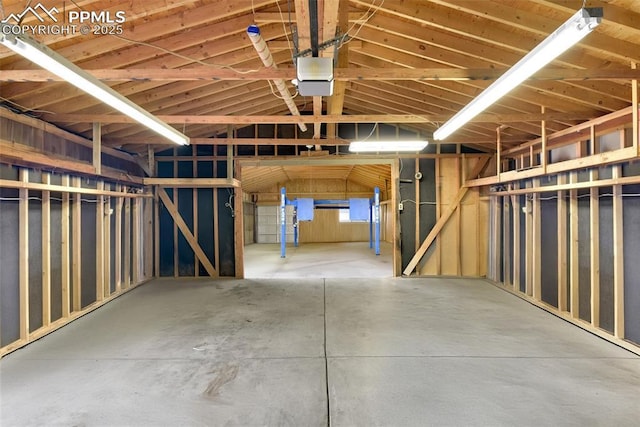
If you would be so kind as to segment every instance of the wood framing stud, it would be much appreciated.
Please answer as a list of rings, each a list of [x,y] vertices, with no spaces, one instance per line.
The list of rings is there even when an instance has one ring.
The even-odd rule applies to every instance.
[[[623,198],[621,185],[615,185],[613,188],[613,200],[612,204],[613,216],[613,245],[614,281],[613,285],[614,291],[614,335],[618,338],[625,339],[625,304],[624,261],[624,237],[623,214]],[[621,177],[622,171],[621,166],[617,165],[613,167],[612,176],[615,179]]]
[[[187,241],[191,248],[210,276],[214,277],[219,276],[213,265],[204,252],[198,243],[197,240],[191,232],[184,220],[179,213],[177,208],[171,200],[166,192],[163,188],[156,188],[160,199],[164,204],[175,223]]]
[[[42,250],[41,254],[42,256],[42,323],[43,327],[48,327],[51,322],[51,199],[49,191],[42,191],[42,218],[41,222]],[[51,184],[51,174],[43,171],[42,180],[44,184]]]
[[[403,272],[404,275],[410,275],[414,270],[436,237],[444,227],[453,214],[458,208],[462,200],[468,192],[469,187],[463,186],[458,192],[456,196],[443,215],[438,220],[421,245],[419,249],[414,255]],[[475,177],[481,173],[488,163],[489,157],[483,157],[478,159],[470,177]],[[393,201],[396,203],[395,208],[397,211],[397,202]]]
[[[579,218],[578,209],[578,193],[576,188],[569,191],[569,277],[570,299],[570,303],[569,308],[571,316],[576,319],[580,318],[579,289],[579,235],[578,222]],[[570,183],[575,185],[578,181],[578,177],[577,172],[571,172],[569,176]]]
[[[599,207],[599,189],[596,187],[590,189],[590,256],[591,266],[590,270],[591,310],[591,325],[598,328],[600,324],[600,263],[599,226],[600,222]],[[594,181],[598,179],[598,170],[590,170],[590,180]]]
[[[20,339],[25,340],[29,340],[30,326],[29,321],[30,317],[29,312],[29,264],[30,260],[29,255],[29,193],[27,189],[19,189],[19,218],[18,222],[19,242],[19,315],[20,319],[19,323]],[[24,182],[29,182],[29,172],[25,169],[19,169],[19,181]]]

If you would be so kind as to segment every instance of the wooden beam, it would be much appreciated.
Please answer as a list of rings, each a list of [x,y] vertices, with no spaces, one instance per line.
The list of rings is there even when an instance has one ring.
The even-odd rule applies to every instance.
[[[104,240],[103,244],[104,258],[103,283],[103,297],[108,298],[111,293],[111,261],[112,263],[111,254],[111,220],[112,216],[111,205],[111,197],[108,196],[104,198],[104,209],[103,213],[104,217]],[[107,183],[106,185],[107,189],[111,190],[111,184]]]
[[[394,277],[397,277],[401,275],[402,268],[401,249],[401,238],[400,217],[398,208],[398,204],[401,199],[399,178],[400,180],[400,164],[398,159],[394,159],[391,165],[391,206],[389,214],[392,222],[393,272]]]
[[[520,243],[520,223],[521,225],[520,217],[521,211],[520,198],[511,194],[512,209],[513,211],[513,248],[514,246],[513,255],[513,290],[520,292],[520,262],[521,258]],[[519,183],[515,183],[514,185],[519,185]]]
[[[64,194],[77,194],[98,195],[109,196],[118,195],[125,198],[152,197],[150,194],[128,193],[124,194],[111,191],[77,187],[68,187],[64,185],[58,185],[33,182],[25,182],[10,180],[0,179],[0,187],[9,188],[25,189],[56,192],[60,192]]]
[[[503,212],[502,219],[502,237],[503,281],[505,285],[513,285],[513,280],[511,276],[511,261],[512,251],[509,245],[509,234],[511,230],[511,215],[512,215],[509,204],[509,196],[502,197],[502,206]]]
[[[573,318],[580,318],[579,280],[579,231],[578,224],[579,218],[578,193],[576,188],[569,190],[569,237],[570,241],[569,246],[569,275],[570,301],[569,310]],[[575,185],[578,181],[578,177],[577,172],[571,172],[569,176],[570,184]]]
[[[97,196],[96,211],[96,228],[95,232],[96,242],[96,267],[95,271],[96,277],[96,301],[103,301],[105,292],[104,271],[107,267],[105,263],[105,247],[104,243],[105,231],[105,221],[104,200],[104,196],[101,195]],[[104,181],[100,180],[97,183],[97,190],[104,190]]]
[[[443,215],[438,220],[421,245],[419,249],[414,255],[403,272],[404,275],[410,275],[424,255],[432,243],[453,214],[457,209],[462,200],[468,191],[469,187],[463,186],[458,192],[456,196]],[[479,175],[486,166],[488,162],[488,158],[484,157],[478,160],[469,178]]]
[[[541,225],[541,208],[540,193],[534,193],[532,197],[532,226],[533,242],[532,253],[533,257],[532,262],[533,295],[534,299],[542,301],[542,279],[541,275],[542,265],[541,261],[542,247],[541,234],[542,236]],[[536,177],[533,181],[533,186],[540,187],[540,179]]]
[[[624,237],[623,214],[623,197],[621,185],[614,185],[612,206],[613,214],[613,264],[614,276],[613,280],[614,300],[614,335],[618,338],[625,339],[625,305],[624,254]],[[619,178],[622,173],[622,167],[617,165],[612,168],[612,175],[613,179]]]
[[[171,124],[239,124],[243,125],[262,124],[334,123],[387,123],[391,124],[437,122],[442,122],[447,120],[452,116],[448,114],[362,114],[342,115],[336,114],[328,115],[315,114],[298,116],[288,115],[156,115],[157,118]],[[470,120],[471,123],[486,123],[537,122],[541,120],[558,121],[586,120],[595,118],[592,112],[571,112],[567,113],[522,114],[502,114],[482,113]],[[88,123],[99,121],[104,124],[114,124],[135,123],[135,121],[127,116],[115,114],[111,115],[101,114],[43,114],[43,119],[56,123]],[[160,137],[152,140],[154,144],[163,140]],[[304,142],[290,142],[286,145],[303,144]],[[340,140],[333,140],[329,145],[334,145]],[[103,143],[112,141],[104,138]],[[442,143],[451,143],[447,140]],[[168,145],[174,143],[164,142]],[[491,142],[495,145],[495,139]]]
[[[591,324],[596,328],[600,326],[600,258],[599,231],[600,225],[599,202],[599,189],[593,186],[590,190],[590,272],[591,308]],[[598,170],[590,170],[590,181],[598,180]]]
[[[115,276],[115,290],[117,294],[122,290],[122,214],[124,203],[124,198],[121,196],[116,197],[115,222],[115,258],[114,262]],[[126,194],[126,187],[124,187],[120,184],[116,184],[116,193]]]
[[[61,282],[62,318],[68,318],[71,311],[70,296],[71,278],[70,273],[71,269],[70,262],[70,192],[62,192],[61,219]],[[65,174],[61,178],[61,187],[65,188],[69,187],[69,175]]]
[[[334,82],[334,88],[333,95],[327,99],[327,115],[342,115],[344,106],[344,101],[347,81],[340,80]],[[349,27],[348,16],[349,3],[345,1],[341,1],[332,3],[338,3],[336,12],[337,14],[337,24],[334,36],[346,35]],[[343,43],[339,46],[337,60],[336,68],[347,68],[349,63],[349,51],[353,46],[353,42],[348,43]],[[335,123],[327,123],[327,137],[332,138],[338,136],[337,127]]]
[[[101,148],[102,150],[102,130],[100,122],[93,122],[93,146],[92,150],[93,166],[95,169],[95,173],[99,175],[102,173]]]
[[[18,222],[19,244],[19,335],[21,340],[29,340],[30,326],[29,321],[30,317],[29,312],[29,265],[30,261],[29,252],[29,193],[27,189],[20,189],[19,194],[19,215]],[[29,182],[29,171],[26,169],[19,169],[19,181],[24,182]]]
[[[133,200],[132,213],[132,249],[131,258],[132,270],[131,275],[132,279],[131,281],[133,285],[140,283],[141,279],[141,275],[140,266],[142,245],[141,244],[142,237],[141,220],[142,213],[141,204],[142,199],[138,198]]]
[[[76,312],[80,311],[82,307],[81,296],[81,278],[82,260],[81,247],[82,243],[81,222],[81,206],[82,202],[80,193],[74,193],[73,198],[73,202],[71,206],[72,214],[72,227],[71,231],[72,239],[72,291],[72,310]],[[78,177],[72,177],[72,184],[76,189],[81,187],[81,179]]]
[[[568,190],[589,189],[595,187],[607,187],[617,185],[621,185],[640,184],[640,176],[633,175],[625,177],[578,182],[577,180],[571,181],[567,184],[562,184],[509,190],[504,190],[493,192],[490,194],[505,195],[516,195],[551,192]],[[576,172],[571,172],[572,174]]]
[[[630,160],[635,160],[638,156],[634,147],[627,147],[625,148],[593,155],[586,157],[548,164],[547,169],[547,173],[558,173],[587,168],[601,166],[614,163],[619,163]],[[537,167],[528,170],[503,172],[500,178],[501,183],[510,182],[525,179],[544,176],[545,174],[541,167]],[[474,187],[481,186],[487,186],[499,183],[496,175],[468,181],[465,185]],[[550,186],[550,191],[558,191],[557,186]]]
[[[221,68],[205,66],[178,69],[170,68],[131,68],[95,69],[86,71],[102,81],[132,81],[136,82],[155,81],[214,81],[235,80],[244,81],[273,80],[277,79],[290,80],[296,77],[295,67],[262,68],[258,70]],[[334,80],[339,81],[369,80],[376,81],[404,81],[408,80],[423,81],[484,81],[497,79],[506,72],[507,68],[362,68],[347,68],[339,67],[334,69]],[[529,81],[544,80],[578,81],[591,80],[628,80],[640,78],[640,70],[631,68],[591,68],[587,69],[567,68],[549,68],[538,71]],[[2,69],[0,73],[0,82],[44,82],[63,81],[63,79],[45,70],[24,69],[16,70]],[[303,51],[306,36],[300,31],[305,28],[298,26],[298,40],[303,42],[300,47]],[[296,0],[305,4],[307,0]],[[308,16],[306,20],[308,32]]]
[[[234,188],[234,240],[235,278],[240,279],[244,278],[244,210],[243,193],[242,188]]]
[[[558,237],[557,244],[557,249],[558,259],[557,263],[558,309],[565,313],[568,309],[568,296],[567,287],[568,283],[567,264],[567,240],[568,236],[567,221],[567,201],[565,197],[565,191],[559,190],[557,193],[557,233]],[[560,174],[557,178],[558,185],[562,185],[566,184],[567,178],[565,174]]]
[[[168,188],[236,188],[241,186],[241,182],[236,179],[222,178],[144,178],[144,185],[157,185]]]
[[[534,276],[533,272],[534,266],[534,258],[533,251],[535,250],[534,245],[533,222],[533,211],[532,200],[526,197],[525,206],[526,213],[525,214],[525,294],[529,296],[533,296],[533,288]],[[530,186],[531,182],[527,182],[524,186]]]
[[[131,276],[131,246],[132,242],[131,221],[131,199],[128,198],[124,200],[124,236],[123,247],[124,251],[122,263],[123,265],[123,278],[122,285],[123,289],[129,288],[132,283]]]
[[[42,258],[42,326],[47,327],[51,322],[51,204],[50,191],[42,191],[42,211],[41,228],[42,250],[41,254]],[[51,180],[51,173],[43,172],[42,177],[43,184],[50,184]]]
[[[637,77],[632,80],[632,144],[636,148],[636,152],[640,155],[640,125],[639,110],[640,106],[639,103],[639,99],[638,78]],[[634,61],[632,64],[632,69],[637,71],[637,65]]]
[[[205,268],[211,277],[217,277],[218,273],[215,269],[203,250],[202,249],[179,213],[176,207],[164,189],[159,187],[157,190],[159,198],[164,204],[175,223],[184,236],[200,262]],[[216,239],[220,238],[216,235]]]

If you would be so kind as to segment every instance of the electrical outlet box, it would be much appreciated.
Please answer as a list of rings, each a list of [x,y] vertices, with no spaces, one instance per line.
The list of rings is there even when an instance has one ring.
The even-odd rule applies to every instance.
[[[399,203],[398,208],[399,211],[403,211],[403,203]]]

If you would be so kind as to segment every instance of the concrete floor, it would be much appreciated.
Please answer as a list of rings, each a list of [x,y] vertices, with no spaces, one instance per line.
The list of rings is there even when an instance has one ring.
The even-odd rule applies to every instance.
[[[291,243],[287,245],[285,258],[280,257],[280,244],[253,244],[244,247],[245,278],[325,278],[366,277],[377,278],[393,276],[392,247],[389,243],[381,242],[380,249],[380,255],[376,256],[374,250],[369,248],[369,242],[344,242],[340,243],[302,243],[296,248]]]
[[[10,354],[0,362],[1,425],[128,426],[254,426],[335,426],[514,425],[637,426],[640,421],[640,358],[559,319],[483,281],[456,279],[326,279],[196,280],[159,280],[146,284],[68,326],[23,349]]]

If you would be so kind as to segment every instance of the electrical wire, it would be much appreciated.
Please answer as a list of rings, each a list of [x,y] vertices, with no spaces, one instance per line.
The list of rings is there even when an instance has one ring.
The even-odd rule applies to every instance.
[[[218,68],[231,70],[240,74],[247,74],[254,73],[260,71],[260,68],[256,69],[245,70],[241,70],[228,65],[209,62],[190,57],[154,44],[146,42],[134,40],[120,35],[111,35],[114,37],[122,40],[132,44],[150,47],[185,60],[197,63],[201,65]]]
[[[55,114],[55,113],[47,110],[33,109],[29,108],[9,99],[4,97],[0,96],[0,100],[4,102],[7,102],[18,108],[22,113],[26,113],[30,112],[35,113],[51,114]]]
[[[285,21],[282,10],[280,6],[279,2],[276,2],[277,7],[278,7],[283,27],[283,30],[287,41],[290,54],[292,59],[294,58],[294,52],[292,48],[292,44],[290,39],[289,36],[289,32],[286,27]],[[289,21],[290,19],[290,9],[289,11]],[[297,46],[296,48],[296,53],[297,51]]]
[[[353,40],[359,33],[364,26],[377,12],[381,9],[385,2],[385,0],[381,1],[380,5],[376,6],[372,13],[371,11],[375,4],[376,0],[372,0],[372,2],[369,7],[367,11],[363,14],[361,18],[353,23],[341,38],[341,41],[338,47],[339,48]],[[353,35],[349,35],[358,22],[361,22],[360,26]]]

